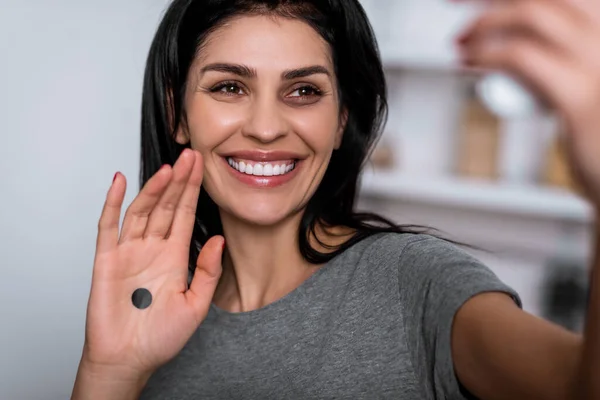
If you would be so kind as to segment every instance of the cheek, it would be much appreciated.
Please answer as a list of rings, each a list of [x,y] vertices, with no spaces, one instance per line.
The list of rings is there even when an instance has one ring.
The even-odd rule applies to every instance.
[[[237,131],[244,121],[244,113],[240,112],[239,106],[225,103],[220,103],[213,100],[208,100],[198,99],[190,103],[188,110],[188,123],[192,145],[196,149],[202,152],[209,151],[216,147]]]
[[[339,127],[338,120],[337,110],[335,106],[328,105],[324,107],[316,107],[312,109],[306,109],[299,113],[295,116],[293,128],[304,141],[316,152],[321,152],[328,153],[332,151],[335,144],[336,136]]]

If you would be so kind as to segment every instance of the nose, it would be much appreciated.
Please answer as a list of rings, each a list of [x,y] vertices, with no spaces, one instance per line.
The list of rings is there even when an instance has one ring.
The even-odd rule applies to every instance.
[[[252,138],[262,143],[267,143],[272,142],[288,134],[289,128],[284,115],[284,111],[275,99],[270,99],[265,96],[261,99],[257,99],[250,108],[248,117],[242,131],[243,135],[247,137]]]

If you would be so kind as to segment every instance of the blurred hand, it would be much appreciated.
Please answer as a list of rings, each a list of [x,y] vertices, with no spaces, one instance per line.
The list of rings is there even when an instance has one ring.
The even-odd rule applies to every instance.
[[[467,66],[504,70],[518,77],[535,92],[561,117],[567,132],[566,141],[573,169],[596,208],[600,208],[600,3],[596,0],[486,0],[492,6],[474,22],[458,39],[462,52],[464,62]]]
[[[201,156],[197,151],[185,150],[172,168],[168,166],[163,167],[149,180],[127,210],[119,237],[119,218],[126,188],[125,177],[118,174],[109,191],[99,223],[91,292],[87,312],[85,344],[81,364],[96,371],[116,371],[142,375],[148,375],[175,356],[183,347],[206,316],[221,273],[221,257],[224,245],[223,237],[213,237],[203,248],[197,260],[197,268],[189,290],[187,285],[189,249],[203,173]],[[139,288],[147,288],[152,295],[152,303],[147,309],[137,309],[132,302],[132,293]]]

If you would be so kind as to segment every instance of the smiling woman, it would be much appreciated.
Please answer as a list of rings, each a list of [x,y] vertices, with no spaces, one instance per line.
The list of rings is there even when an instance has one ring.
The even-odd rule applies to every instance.
[[[241,224],[269,227],[279,223],[288,226],[290,231],[297,231],[298,218],[317,189],[327,169],[332,152],[339,147],[344,126],[336,85],[334,68],[325,40],[307,24],[298,20],[278,19],[263,14],[240,17],[230,17],[228,23],[213,31],[214,39],[208,38],[191,66],[183,103],[187,118],[185,128],[181,125],[175,137],[179,144],[190,146],[201,153],[204,163],[204,175],[203,186],[209,199],[219,206],[221,222],[232,231],[241,232]],[[281,250],[292,251],[286,246],[280,246]],[[210,232],[210,236],[221,232]]]
[[[173,164],[183,148],[190,147],[201,152],[204,162],[204,181],[199,203],[197,229],[190,255],[190,270],[194,271],[199,249],[211,236],[224,234],[223,220],[234,214],[262,226],[284,221],[298,238],[279,247],[284,254],[299,248],[303,259],[318,264],[323,264],[372,233],[410,231],[409,227],[400,228],[378,216],[355,214],[354,203],[359,173],[386,117],[386,86],[373,35],[362,8],[355,2],[330,6],[301,1],[273,2],[234,1],[230,2],[173,4],[158,31],[148,60],[142,143],[142,185],[164,164]],[[326,228],[331,233],[346,233],[344,240],[328,240],[324,235]],[[173,28],[187,34],[176,37],[169,33]],[[181,116],[171,124],[168,115]],[[259,187],[272,188],[269,192],[255,190]],[[339,43],[334,52],[331,46],[334,40]],[[230,164],[239,174],[223,166]],[[178,55],[164,48],[177,49]],[[245,185],[232,184],[232,179]],[[165,103],[165,95],[173,96]]]
[[[119,222],[126,186],[125,177],[118,173],[109,191],[100,221],[92,287],[88,308],[85,344],[72,399],[241,399],[322,398],[467,399],[474,395],[483,399],[581,398],[581,388],[592,388],[595,357],[582,357],[582,350],[598,351],[600,343],[568,332],[522,312],[518,295],[480,262],[447,241],[426,234],[422,228],[396,225],[377,215],[356,212],[354,205],[360,171],[383,125],[387,112],[385,79],[372,30],[358,0],[174,0],[156,33],[147,63],[143,97],[141,171],[142,190],[128,208],[120,230]],[[600,326],[592,319],[592,331]]]

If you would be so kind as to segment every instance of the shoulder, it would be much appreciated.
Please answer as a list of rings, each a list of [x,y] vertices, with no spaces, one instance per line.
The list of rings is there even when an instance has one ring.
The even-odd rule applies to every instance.
[[[361,240],[344,251],[341,256],[345,263],[349,262],[353,263],[377,265],[384,264],[390,264],[399,259],[407,247],[414,243],[433,238],[429,235],[425,235],[406,233],[377,233]]]
[[[521,307],[520,297],[514,290],[499,279],[495,272],[476,257],[466,246],[462,246],[441,238],[426,234],[384,234],[369,246],[369,255],[372,265],[378,265],[380,270],[385,270],[388,275],[395,274],[403,301],[409,304],[429,304],[436,302],[449,307],[448,314],[452,315],[467,299],[484,292],[502,292],[508,294]]]
[[[497,278],[493,271],[463,247],[444,239],[427,234],[409,234],[388,233],[376,235],[377,237],[371,240],[362,253],[361,264],[367,265],[373,273],[379,272],[388,276],[394,275],[398,277],[398,284],[413,288],[427,286],[433,283],[438,287],[445,286],[452,287],[457,284],[471,286],[480,283],[498,283]]]
[[[496,286],[499,282],[493,271],[463,247],[444,239],[427,234],[401,233],[381,233],[369,237],[354,245],[341,254],[336,263],[347,271],[351,269],[360,276],[364,275],[371,279],[396,281],[402,291],[409,293],[419,288],[436,286],[439,290],[455,290],[459,287],[476,289],[485,286]]]
[[[476,261],[473,257],[460,247],[447,240],[427,234],[405,233],[383,233],[375,236],[364,249],[364,257],[374,263],[383,264],[393,264],[398,267],[400,264],[428,262],[435,261],[433,262],[447,261],[453,259],[458,259],[472,261]]]
[[[349,248],[338,258],[338,264],[344,264],[346,269],[349,265],[353,265],[360,270],[366,270],[371,275],[383,275],[389,277],[410,274],[410,270],[425,272],[424,265],[428,271],[436,265],[445,264],[448,260],[473,261],[468,255],[457,246],[445,240],[426,234],[404,233],[378,233],[362,240]]]

